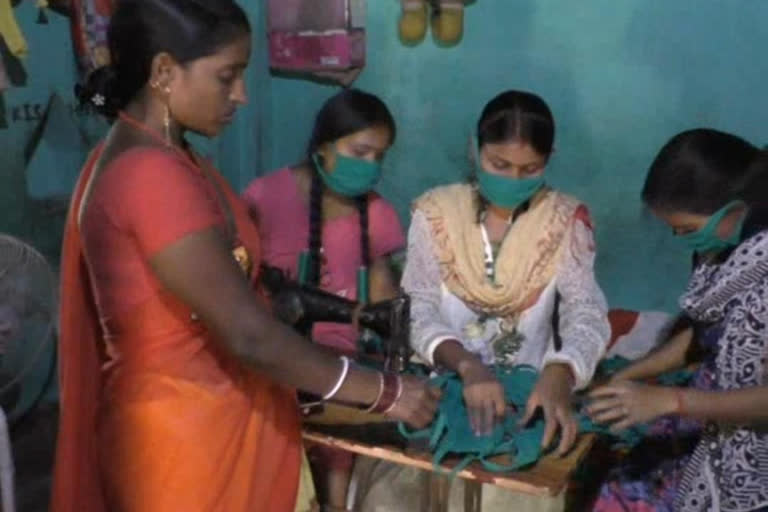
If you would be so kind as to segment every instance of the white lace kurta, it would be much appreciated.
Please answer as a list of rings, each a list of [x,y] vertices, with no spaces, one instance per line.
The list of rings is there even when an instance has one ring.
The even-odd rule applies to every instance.
[[[551,362],[569,363],[576,378],[576,389],[584,388],[591,379],[598,362],[603,355],[610,335],[605,297],[596,282],[593,269],[595,255],[592,229],[581,221],[576,221],[569,248],[565,250],[554,279],[544,290],[536,303],[520,315],[517,330],[523,341],[514,359],[514,364],[527,364],[540,369]],[[403,286],[412,299],[411,312],[412,319],[411,342],[416,353],[429,364],[434,364],[433,354],[439,344],[450,339],[458,340],[468,351],[478,355],[487,365],[497,362],[490,341],[500,332],[498,319],[486,320],[484,331],[475,327],[479,316],[446,288],[441,279],[439,265],[434,253],[430,226],[424,215],[417,210],[414,214],[408,237],[407,261],[403,278]],[[556,291],[560,294],[559,319],[559,331],[562,342],[561,350],[555,351],[552,322]]]

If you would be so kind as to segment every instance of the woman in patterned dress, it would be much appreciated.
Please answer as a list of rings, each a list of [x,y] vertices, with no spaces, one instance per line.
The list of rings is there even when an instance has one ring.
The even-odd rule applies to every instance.
[[[768,389],[766,385],[766,358],[768,354],[768,224],[765,192],[768,188],[768,157],[742,138],[713,130],[699,129],[677,134],[661,151],[651,167],[643,191],[644,202],[694,252],[694,270],[680,304],[691,326],[653,353],[616,375],[609,384],[594,391],[589,411],[595,420],[612,424],[616,430],[651,421],[651,435],[614,470],[600,492],[594,510],[602,512],[623,511],[712,511],[747,512],[768,510],[768,437],[764,429],[768,415]],[[644,385],[636,382],[693,362],[700,364],[691,387],[679,388]]]

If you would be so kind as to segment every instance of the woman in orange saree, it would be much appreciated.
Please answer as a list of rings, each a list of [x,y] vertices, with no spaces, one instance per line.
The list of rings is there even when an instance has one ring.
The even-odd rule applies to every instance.
[[[293,389],[300,388],[334,400],[363,405],[420,427],[430,421],[438,398],[421,381],[359,369],[318,349],[274,320],[252,289],[259,260],[258,235],[239,199],[219,174],[193,153],[183,138],[187,130],[214,137],[231,119],[237,106],[245,101],[243,74],[250,54],[250,30],[244,13],[233,1],[153,0],[121,0],[114,15],[108,36],[115,69],[97,71],[80,94],[115,121],[106,139],[88,159],[73,196],[63,247],[60,348],[61,412],[52,507],[55,512],[222,511],[292,512],[295,506],[301,456],[300,425]]]

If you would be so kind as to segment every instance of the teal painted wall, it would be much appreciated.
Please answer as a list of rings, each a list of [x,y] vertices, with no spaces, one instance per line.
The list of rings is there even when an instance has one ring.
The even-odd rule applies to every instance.
[[[372,0],[368,2],[369,65],[355,85],[381,95],[393,111],[399,125],[398,141],[388,158],[381,193],[394,200],[405,219],[410,199],[428,187],[464,178],[467,172],[467,139],[484,103],[503,89],[520,88],[538,92],[550,103],[558,123],[557,152],[548,171],[550,182],[588,202],[596,222],[599,249],[598,276],[613,306],[673,309],[688,269],[688,257],[671,236],[643,211],[638,196],[648,166],[659,147],[676,132],[695,126],[707,125],[735,132],[758,144],[768,143],[766,85],[768,3],[743,0],[591,0],[583,3],[560,0],[480,0],[466,9],[465,38],[458,48],[440,49],[429,39],[416,48],[405,48],[396,40],[398,1]],[[335,88],[272,77],[267,161],[272,168],[296,161],[304,149],[314,111]]]
[[[467,139],[483,103],[505,88],[522,88],[538,92],[551,104],[559,125],[556,154],[548,171],[551,183],[588,201],[596,221],[599,249],[598,276],[613,306],[673,309],[687,272],[687,256],[662,227],[643,212],[638,196],[646,168],[662,143],[675,132],[694,126],[707,125],[739,133],[757,144],[768,142],[765,92],[768,3],[748,0],[593,0],[575,3],[562,0],[479,0],[466,10],[466,35],[460,47],[440,49],[429,39],[416,48],[404,48],[395,37],[399,4],[394,0],[368,0],[368,66],[355,85],[383,96],[399,121],[399,138],[386,162],[387,172],[379,191],[393,200],[406,220],[410,200],[428,187],[462,179],[467,173]],[[40,124],[40,117],[52,93],[60,94],[73,125],[89,138],[96,138],[103,128],[94,119],[69,112],[75,75],[67,19],[51,13],[49,25],[37,25],[34,2],[24,2],[15,10],[31,48],[24,64],[28,84],[4,94],[8,127],[0,130],[0,230],[29,240],[56,264],[68,186],[78,170],[71,154],[86,149],[67,146],[69,155],[50,168],[50,181],[44,172],[28,177],[23,150]],[[248,2],[246,6],[256,29],[253,64],[249,70],[250,103],[223,136],[215,141],[198,141],[239,189],[253,177],[301,158],[315,111],[336,88],[303,81],[269,76],[266,69],[263,2]],[[70,139],[52,134],[50,146]],[[49,192],[59,190],[65,199],[51,198]]]
[[[0,231],[17,235],[31,242],[48,256],[55,259],[58,253],[63,216],[64,201],[41,202],[33,199],[27,186],[25,167],[25,149],[38,129],[50,97],[55,92],[71,104],[74,79],[74,68],[67,20],[59,16],[51,15],[48,26],[35,24],[37,13],[33,2],[23,2],[15,11],[29,46],[29,54],[21,63],[26,73],[25,85],[8,90],[3,95],[7,128],[0,130],[0,150],[3,154],[0,169]],[[50,169],[52,178],[72,170]]]

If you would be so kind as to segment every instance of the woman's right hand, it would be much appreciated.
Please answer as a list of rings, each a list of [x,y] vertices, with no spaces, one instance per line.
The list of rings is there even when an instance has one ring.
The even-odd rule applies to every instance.
[[[506,403],[504,390],[501,384],[488,367],[475,357],[467,357],[458,366],[458,372],[464,384],[464,398],[468,412],[471,426],[476,435],[490,435],[496,423],[503,419],[506,413]]]
[[[432,421],[437,410],[441,393],[439,389],[429,386],[426,381],[410,376],[402,375],[401,379],[402,385],[402,393],[391,409],[386,415],[391,418],[408,423],[412,427],[420,429],[429,425]]]

